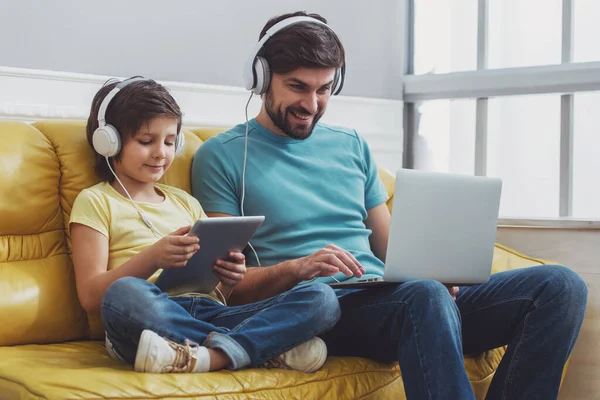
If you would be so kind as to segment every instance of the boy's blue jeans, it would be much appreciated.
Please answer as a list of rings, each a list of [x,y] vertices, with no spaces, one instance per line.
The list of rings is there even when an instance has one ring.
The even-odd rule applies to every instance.
[[[159,335],[181,344],[187,339],[205,346],[222,350],[232,360],[231,369],[259,366],[292,348],[331,328],[339,319],[340,311],[334,290],[323,284],[318,284],[299,287],[262,301],[246,305],[226,307],[210,299],[197,297],[169,297],[152,284],[140,278],[126,277],[115,281],[107,290],[102,300],[101,313],[107,336],[117,356],[133,365],[141,332],[145,329],[150,329]]]
[[[492,275],[490,282],[484,285],[461,287],[455,303],[446,287],[436,281],[416,281],[394,286],[365,289],[338,289],[338,297],[342,312],[341,318],[334,328],[321,336],[327,342],[329,355],[366,357],[384,361],[399,360],[407,400],[452,400],[475,399],[464,366],[463,354],[478,354],[504,345],[508,347],[491,383],[486,399],[491,400],[539,399],[543,400],[556,399],[564,365],[578,336],[584,316],[587,300],[587,287],[581,278],[570,269],[560,266],[540,266],[508,271]]]

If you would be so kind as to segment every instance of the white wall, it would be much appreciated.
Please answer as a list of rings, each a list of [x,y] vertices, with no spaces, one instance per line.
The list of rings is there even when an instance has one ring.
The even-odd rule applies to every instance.
[[[104,75],[96,75],[5,67],[0,66],[0,119],[14,119],[28,122],[46,119],[87,119],[92,98],[108,77]],[[336,96],[330,100],[323,122],[335,125],[342,125],[354,128],[367,140],[377,164],[391,171],[401,168],[403,147],[402,124],[402,102],[398,100],[379,99],[345,96]],[[183,124],[188,128],[204,126],[219,127],[226,129],[244,121],[244,108],[249,96],[245,89],[226,86],[160,81],[169,89],[183,111]],[[249,116],[255,116],[261,106],[261,99],[255,95],[248,108]]]
[[[0,0],[0,66],[86,73],[114,76],[144,75],[159,80],[201,83],[232,86],[242,86],[241,73],[248,51],[265,23],[270,17],[292,11],[302,10],[319,13],[326,17],[345,45],[347,53],[347,81],[343,94],[366,97],[400,99],[402,94],[401,42],[402,0],[379,0],[372,2],[357,0],[297,0],[292,2],[277,0],[220,0],[216,1],[184,0],[161,1],[157,0],[104,0],[100,1],[84,0]]]

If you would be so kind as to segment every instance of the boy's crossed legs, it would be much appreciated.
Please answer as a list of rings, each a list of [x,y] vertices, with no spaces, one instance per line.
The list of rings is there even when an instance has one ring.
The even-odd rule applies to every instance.
[[[330,287],[320,284],[302,286],[265,300],[247,305],[226,307],[212,300],[201,297],[168,297],[152,284],[142,279],[127,277],[118,280],[110,286],[103,298],[101,311],[109,345],[117,356],[136,366],[136,370],[152,372],[202,372],[227,366],[232,369],[265,366],[281,366],[311,372],[319,368],[325,361],[327,354],[326,345],[316,336],[331,328],[340,317],[339,304],[334,292]],[[226,366],[215,362],[214,358],[226,359]],[[176,360],[179,365],[174,370],[172,365]]]

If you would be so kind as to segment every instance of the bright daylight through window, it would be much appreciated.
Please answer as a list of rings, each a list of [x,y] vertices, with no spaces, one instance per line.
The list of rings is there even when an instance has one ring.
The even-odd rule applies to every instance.
[[[597,132],[600,120],[600,48],[594,39],[600,34],[600,0],[408,0],[407,71],[404,94],[407,141],[409,154],[404,166],[421,169],[502,177],[504,183],[500,217],[543,218],[568,217],[588,219],[600,219],[600,187],[597,183],[600,172],[600,136]]]

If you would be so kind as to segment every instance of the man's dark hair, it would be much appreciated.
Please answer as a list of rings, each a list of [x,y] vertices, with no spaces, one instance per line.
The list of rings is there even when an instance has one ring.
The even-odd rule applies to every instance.
[[[121,144],[127,137],[131,137],[145,124],[157,117],[171,117],[177,120],[177,132],[181,130],[182,113],[178,105],[167,89],[153,80],[145,80],[132,83],[121,89],[108,105],[105,115],[105,121],[116,128],[121,138]],[[87,121],[86,132],[88,142],[93,149],[92,139],[93,133],[98,127],[98,114],[101,103],[109,92],[117,85],[120,81],[109,81],[110,83],[104,85],[96,94],[93,99],[90,114]],[[105,158],[94,151],[95,157],[95,172],[100,180],[112,182],[114,177],[107,165]],[[120,155],[114,157],[118,162]]]
[[[272,73],[286,74],[298,68],[341,68],[345,59],[345,52],[342,44],[336,34],[328,28],[319,24],[306,22],[294,24],[285,28],[274,35],[266,42],[258,55],[264,57],[269,64]],[[311,17],[327,24],[327,20],[318,14],[307,14],[304,10],[275,17],[268,21],[260,33],[259,40],[264,36],[267,30],[277,23],[290,17],[301,16]]]

